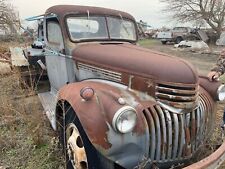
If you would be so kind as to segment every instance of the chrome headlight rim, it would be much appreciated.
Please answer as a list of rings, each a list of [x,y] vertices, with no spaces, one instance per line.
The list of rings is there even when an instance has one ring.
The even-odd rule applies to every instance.
[[[219,86],[217,90],[217,96],[219,101],[224,101],[225,99],[225,85],[223,84]]]
[[[123,134],[129,133],[130,132],[135,128],[137,121],[137,113],[135,109],[133,107],[129,106],[124,106],[122,107],[118,110],[117,111],[114,116],[113,119],[112,123],[114,130]],[[129,111],[132,111],[135,115],[135,121],[133,125],[131,126],[130,127],[130,128],[124,131],[121,130],[118,126],[118,121],[122,115],[123,115]]]

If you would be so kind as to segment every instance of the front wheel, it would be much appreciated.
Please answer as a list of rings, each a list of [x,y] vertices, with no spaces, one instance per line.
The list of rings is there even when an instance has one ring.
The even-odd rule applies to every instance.
[[[67,107],[64,112],[66,111],[64,119],[62,116],[62,119],[60,123],[60,140],[63,146],[65,159],[66,164],[65,165],[66,169],[101,169],[99,157],[97,151],[92,145],[89,140],[79,120],[74,111],[71,107]]]
[[[87,159],[87,155],[85,150],[82,138],[75,124],[73,123],[69,123],[66,128],[66,149],[67,157],[70,167],[68,168],[81,169],[87,169],[88,167]]]

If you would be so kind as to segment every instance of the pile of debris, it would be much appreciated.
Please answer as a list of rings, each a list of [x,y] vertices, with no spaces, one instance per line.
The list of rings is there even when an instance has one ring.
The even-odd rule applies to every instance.
[[[219,39],[216,41],[216,45],[221,46],[225,46],[225,32],[222,32]]]
[[[211,51],[209,47],[206,42],[199,40],[193,41],[189,41],[185,40],[187,41],[182,41],[178,44],[175,44],[174,46],[175,48],[179,48],[184,50],[185,49],[189,51],[195,52],[206,53],[211,53]]]
[[[11,58],[10,60],[11,56],[10,58],[11,55],[8,47],[4,46],[0,46],[0,75],[7,74],[11,72]]]

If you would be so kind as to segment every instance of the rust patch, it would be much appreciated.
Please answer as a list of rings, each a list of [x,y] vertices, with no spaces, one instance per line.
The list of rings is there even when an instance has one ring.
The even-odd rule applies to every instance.
[[[141,91],[145,92],[145,91],[150,95],[154,97],[155,95],[155,84],[153,80],[144,78],[142,77],[135,76],[132,78],[131,85],[131,89],[138,90],[136,91]]]
[[[111,143],[106,139],[108,138],[107,133],[109,130],[107,123],[112,124],[113,117],[117,110],[123,106],[118,103],[118,98],[122,97],[119,89],[112,86],[106,84],[87,81],[83,81],[85,82],[80,82],[72,84],[68,84],[61,89],[59,93],[59,100],[64,100],[68,101],[75,111],[81,123],[91,142],[96,145],[99,145],[105,149],[109,149],[111,147]],[[147,125],[144,125],[145,121],[144,120],[144,116],[142,112],[143,108],[140,104],[139,106],[135,107],[137,112],[137,116],[138,122],[133,132],[138,135],[141,135],[145,133]],[[89,87],[94,89],[95,93],[94,97],[90,100],[86,101],[81,98],[79,94],[81,89],[85,87]]]
[[[129,75],[125,73],[122,73],[121,80],[121,81],[124,85],[128,85],[129,83]]]
[[[104,118],[101,112],[104,111],[100,109],[99,103],[96,94],[95,97],[90,101],[84,101],[78,94],[83,87],[85,87],[89,86],[95,89],[98,87],[90,83],[77,83],[75,84],[70,84],[64,87],[60,90],[59,99],[68,101],[73,108],[80,120],[82,125],[88,136],[88,137],[93,144],[97,144],[102,146],[105,149],[109,149],[111,146],[107,139],[107,132],[109,129]]]
[[[191,147],[191,137],[190,139],[191,135],[190,137],[190,131],[188,127],[185,127],[185,137],[186,141],[185,150],[184,152],[185,156],[190,156],[192,152]]]
[[[191,137],[192,135],[191,140],[192,144],[194,145],[195,140],[196,136],[196,122],[197,121],[193,120],[193,118],[190,119],[192,119],[191,123]],[[193,114],[192,112],[191,117]]]

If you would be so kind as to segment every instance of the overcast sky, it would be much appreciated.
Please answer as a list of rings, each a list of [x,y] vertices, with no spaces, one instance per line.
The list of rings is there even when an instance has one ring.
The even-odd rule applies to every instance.
[[[148,24],[155,28],[161,27],[164,26],[180,26],[175,24],[171,24],[170,19],[165,16],[167,15],[162,13],[162,10],[164,6],[164,4],[160,3],[159,0],[12,0],[12,2],[15,7],[19,12],[22,19],[32,16],[43,14],[48,7],[59,4],[70,4],[85,5],[92,6],[105,7],[120,10],[127,12],[131,14],[135,17],[137,21],[142,20],[148,22]]]

